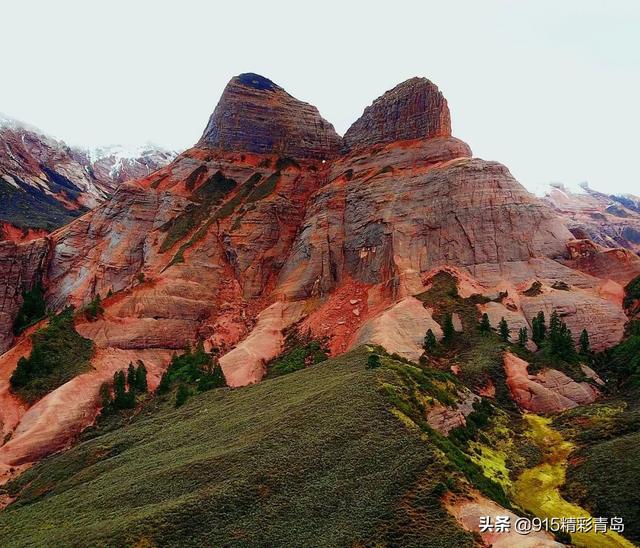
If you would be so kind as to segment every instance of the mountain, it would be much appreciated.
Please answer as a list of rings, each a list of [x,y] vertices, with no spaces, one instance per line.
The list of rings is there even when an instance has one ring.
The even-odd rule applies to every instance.
[[[468,516],[507,512],[545,514],[540,497],[551,496],[561,511],[588,512],[561,497],[558,484],[530,489],[548,467],[562,475],[569,460],[559,427],[574,444],[577,426],[603,396],[602,378],[573,349],[585,329],[593,356],[610,356],[599,371],[608,380],[630,366],[611,369],[636,341],[631,322],[640,258],[629,249],[605,247],[571,231],[557,208],[527,192],[501,163],[474,158],[469,145],[452,136],[448,103],[436,85],[422,77],[405,81],[375,100],[341,138],[319,112],[261,75],[244,74],[230,80],[198,143],[152,174],[119,184],[109,199],[57,231],[28,242],[0,242],[0,349],[0,410],[4,439],[0,456],[10,506],[0,516],[1,526],[29,527],[29,540],[36,544],[47,534],[38,524],[51,510],[68,524],[56,533],[63,544],[76,533],[100,544],[112,534],[116,543],[187,544],[303,542],[326,530],[326,544],[420,545],[420,538],[406,536],[414,519],[429,533],[429,507],[452,536],[433,545],[472,544],[465,530],[479,532]],[[158,399],[144,395],[129,427],[110,431],[98,418],[96,438],[19,475],[44,457],[69,448],[97,419],[114,373],[143,362],[151,391],[162,385]],[[95,505],[75,523],[73,499],[100,501],[121,462],[123,474],[137,474],[144,495],[134,493],[128,480],[118,484],[118,508],[137,508],[141,498],[155,505],[137,513],[126,540],[127,526],[116,518],[99,531]],[[17,367],[28,373],[34,359],[58,354],[46,345],[58,333],[68,341],[64,372],[37,379],[28,393],[13,390],[9,379]],[[378,463],[402,482],[401,488],[378,482],[389,512],[406,511],[398,518],[375,516],[359,486],[375,476],[374,451],[380,451]],[[177,407],[213,368],[186,375],[191,360],[219,364],[228,387],[198,396],[178,412],[162,393],[173,389]],[[358,500],[358,511],[335,514],[346,527],[344,535],[306,516],[322,499],[349,506]],[[335,455],[346,420],[373,439],[344,449],[354,461],[344,468]],[[407,453],[407,469],[390,471],[389,453],[404,445],[408,453],[419,440],[427,441],[423,463]],[[539,334],[539,311],[551,322],[552,342],[516,345],[520,333]],[[279,435],[300,449],[300,469],[295,473],[277,443]],[[310,485],[309,498],[271,507],[273,500]],[[77,308],[47,321],[33,309],[61,311],[69,304]],[[213,536],[210,524],[229,519],[226,537]],[[423,353],[427,330],[439,341],[433,355]],[[391,417],[402,431],[383,447]],[[288,511],[301,526],[298,538],[285,526]],[[366,394],[345,393],[345,383],[366,384]],[[483,314],[494,329],[505,319],[502,337],[479,324]],[[370,404],[376,426],[362,421],[361,410]],[[539,535],[536,545],[559,546],[551,535]],[[619,500],[614,507],[630,519],[634,513]],[[242,450],[228,434],[241,427]],[[70,370],[89,345],[92,356]],[[615,546],[628,546],[613,533],[606,538]],[[344,421],[333,427],[332,405]],[[620,416],[635,413],[624,399]],[[615,435],[634,434],[615,423]],[[277,516],[273,530],[265,531],[269,516]],[[171,378],[189,378],[171,389]],[[554,413],[566,422],[550,424]],[[204,505],[213,496],[220,504]]]
[[[632,195],[617,195],[607,194],[593,190],[584,183],[579,191],[572,191],[560,183],[550,186],[543,198],[558,214],[564,218],[567,225],[576,238],[589,239],[599,245],[609,248],[623,247],[632,251],[640,255],[640,197]]]
[[[128,151],[122,147],[107,147],[92,151],[69,147],[63,142],[50,137],[36,129],[3,116],[0,120],[0,194],[3,206],[0,212],[0,236],[4,239],[28,239],[66,224],[107,199],[119,184],[125,181],[145,176],[171,161],[176,154],[151,145]]]

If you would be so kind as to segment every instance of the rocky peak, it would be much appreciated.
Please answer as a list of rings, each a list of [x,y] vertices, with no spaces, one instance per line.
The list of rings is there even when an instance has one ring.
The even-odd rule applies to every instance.
[[[335,156],[341,149],[341,139],[331,124],[322,118],[316,108],[293,97],[282,88],[266,78],[251,72],[234,77],[227,85],[222,96],[211,117],[198,146],[257,153],[271,153],[302,158],[325,158]]]
[[[439,136],[451,136],[450,114],[446,99],[435,84],[425,78],[414,77],[401,83],[381,96],[365,109],[363,115],[349,128],[344,137],[344,144],[348,150],[381,143],[422,138],[426,139]]]

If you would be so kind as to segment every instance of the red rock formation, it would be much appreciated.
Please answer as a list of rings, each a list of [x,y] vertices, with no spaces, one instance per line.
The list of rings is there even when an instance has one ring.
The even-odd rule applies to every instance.
[[[221,99],[212,115],[201,139],[198,145],[229,151],[245,151],[255,153],[271,153],[298,158],[328,158],[336,155],[340,149],[341,139],[335,132],[333,126],[321,118],[317,109],[292,97],[283,89],[264,77],[255,74],[247,73],[233,78],[225,88]]]
[[[589,240],[573,240],[567,243],[570,258],[564,263],[573,269],[578,270],[603,279],[610,279],[624,285],[640,274],[640,257],[627,249],[618,248],[612,249],[604,248]]]
[[[483,545],[495,548],[563,548],[565,545],[555,541],[551,533],[544,531],[533,531],[522,534],[516,531],[516,527],[510,527],[508,531],[500,531],[496,532],[493,528],[481,531],[482,518],[489,518],[491,523],[495,523],[497,517],[508,517],[510,525],[516,523],[518,516],[512,512],[502,507],[479,493],[475,492],[469,497],[460,497],[450,494],[445,499],[446,508],[456,519],[463,528],[477,535],[482,539]]]
[[[11,343],[10,327],[19,306],[22,287],[42,278],[49,306],[82,305],[100,293],[106,312],[95,322],[78,321],[77,330],[94,341],[98,349],[91,374],[80,376],[34,405],[15,426],[12,441],[0,450],[0,463],[23,463],[66,445],[95,416],[97,386],[118,364],[141,358],[159,374],[172,352],[199,339],[222,350],[221,364],[230,386],[238,386],[261,380],[267,362],[282,350],[284,328],[296,324],[328,339],[333,355],[363,341],[378,342],[414,359],[427,326],[432,326],[429,314],[412,296],[423,291],[438,268],[455,273],[461,294],[494,294],[508,287],[510,299],[499,304],[525,324],[540,310],[559,309],[575,334],[588,325],[600,330],[590,335],[595,349],[617,342],[625,318],[608,269],[574,270],[566,246],[574,238],[555,213],[525,190],[501,164],[472,158],[468,145],[450,136],[447,103],[429,81],[411,80],[376,101],[345,136],[350,151],[340,156],[341,140],[314,108],[293,98],[272,82],[252,74],[232,79],[199,144],[150,176],[118,186],[110,200],[44,239],[16,245],[13,241],[0,244],[0,332],[2,349]],[[534,280],[541,280],[543,290],[536,296],[524,294]],[[63,405],[67,407],[59,428],[48,424]],[[9,372],[19,356],[10,354],[4,366]],[[551,289],[558,280],[568,284],[569,291]],[[390,324],[397,333],[394,337],[383,334]]]
[[[507,351],[504,355],[504,365],[507,378],[507,384],[514,400],[522,409],[535,413],[547,414],[559,412],[595,401],[599,394],[598,390],[591,384],[584,382],[576,382],[561,372],[553,369],[546,369],[535,375],[527,374],[528,363]]]
[[[431,311],[425,308],[422,302],[413,297],[406,297],[377,316],[364,323],[357,332],[351,346],[356,346],[367,343],[381,345],[391,353],[396,353],[417,363],[423,353],[424,338],[428,328],[432,330],[439,340],[442,336],[442,330],[440,326],[431,316]]]
[[[447,101],[436,85],[424,78],[415,77],[401,83],[374,101],[372,105],[368,106],[361,117],[349,128],[344,137],[345,147],[352,150],[366,147],[380,143],[387,143],[415,139],[426,139],[442,136],[446,137],[451,135],[451,122]]]

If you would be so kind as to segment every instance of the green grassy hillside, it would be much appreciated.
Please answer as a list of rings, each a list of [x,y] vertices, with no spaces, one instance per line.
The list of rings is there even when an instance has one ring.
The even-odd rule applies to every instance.
[[[220,389],[195,396],[177,410],[169,397],[152,412],[142,413],[132,424],[93,438],[28,470],[8,487],[17,500],[0,515],[0,544],[4,546],[235,546],[354,546],[378,543],[397,546],[471,546],[474,538],[460,529],[440,504],[443,485],[452,474],[441,452],[421,439],[419,430],[407,428],[392,412],[380,384],[393,373],[391,368],[366,369],[368,351],[361,349],[322,364],[239,390]],[[386,365],[402,365],[384,357]]]

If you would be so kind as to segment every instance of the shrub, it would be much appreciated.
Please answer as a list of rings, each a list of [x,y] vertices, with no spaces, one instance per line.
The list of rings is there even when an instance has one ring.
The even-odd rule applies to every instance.
[[[270,375],[274,376],[278,376],[300,370],[323,362],[328,359],[328,351],[324,341],[320,340],[311,339],[309,335],[303,336],[295,332],[288,336],[285,345],[285,351],[272,362],[268,366]]]
[[[533,297],[538,295],[542,293],[541,288],[542,290],[542,285],[540,281],[535,281],[530,287],[530,288],[523,292],[524,295],[529,297]]]
[[[376,354],[372,354],[368,357],[367,364],[367,368],[369,369],[373,369],[378,368],[382,365],[381,364],[380,356]]]
[[[170,391],[173,386],[177,384],[187,386],[193,386],[200,392],[224,386],[226,382],[221,368],[212,354],[207,354],[201,341],[194,351],[187,347],[182,355],[174,355],[168,368],[161,380],[158,391],[161,395]]]
[[[183,405],[187,400],[190,395],[190,391],[187,385],[181,383],[178,388],[176,395],[175,407],[179,407]]]

